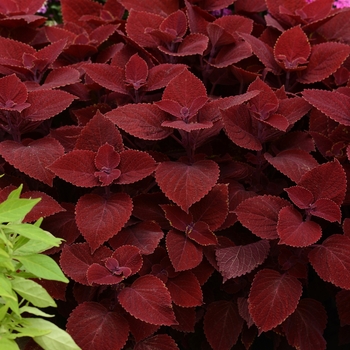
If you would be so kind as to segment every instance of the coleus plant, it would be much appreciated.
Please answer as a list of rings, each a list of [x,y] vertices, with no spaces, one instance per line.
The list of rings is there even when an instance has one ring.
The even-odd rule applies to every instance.
[[[1,166],[5,176],[0,180],[2,199],[19,183],[24,182],[23,198],[42,198],[41,206],[24,221],[31,222],[44,217],[42,228],[66,240],[64,245],[45,252],[58,262],[70,281],[68,288],[62,283],[39,281],[58,302],[59,317],[69,334],[82,349],[237,349],[262,348],[310,350],[349,344],[350,234],[348,177],[350,173],[349,103],[350,93],[350,54],[349,9],[335,9],[331,0],[303,1],[271,0],[162,1],[108,0],[103,4],[90,0],[61,0],[63,24],[49,27],[28,14],[41,6],[36,2],[21,12],[17,30],[11,1],[5,3],[1,23],[12,23],[11,31],[0,32],[0,84]],[[35,349],[35,345],[28,343],[25,350]]]

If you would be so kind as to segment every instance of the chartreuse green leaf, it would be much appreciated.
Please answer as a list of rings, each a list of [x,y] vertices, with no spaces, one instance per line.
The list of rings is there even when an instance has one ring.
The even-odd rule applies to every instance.
[[[56,315],[53,315],[46,313],[35,307],[28,306],[24,306],[20,308],[20,312],[22,313],[26,312],[31,314],[34,315],[44,317],[53,317]]]
[[[3,350],[20,350],[19,346],[17,344],[14,340],[0,337],[0,348]]]
[[[33,336],[33,340],[38,344],[45,350],[82,350],[74,341],[69,334],[52,323],[46,320],[38,318],[27,318],[25,319],[27,326],[40,329],[50,330],[51,332],[45,335],[34,337]]]
[[[9,279],[2,274],[0,274],[0,296],[6,299],[6,300],[11,299],[17,302],[17,297],[15,293],[13,292],[11,283]]]
[[[34,281],[19,277],[15,277],[11,282],[12,284],[12,288],[21,296],[30,302],[35,306],[40,307],[48,307],[50,306],[55,307],[57,306],[55,302],[45,289],[40,285]]]
[[[49,280],[54,280],[63,282],[68,283],[69,281],[64,275],[60,268],[54,260],[48,256],[41,254],[30,254],[32,255],[20,256],[13,256],[13,258],[21,262],[23,265],[26,271],[31,273],[37,276],[37,277]]]
[[[31,210],[42,198],[31,199],[19,198],[21,199],[12,198],[0,203],[0,222],[4,223],[5,222],[21,222],[24,218]]]
[[[58,247],[60,244],[62,240],[53,236],[52,234],[36,226],[31,224],[22,223],[20,224],[9,224],[5,226],[3,226],[4,231],[7,232],[11,231],[15,233],[19,234],[32,240],[45,242],[45,243]]]

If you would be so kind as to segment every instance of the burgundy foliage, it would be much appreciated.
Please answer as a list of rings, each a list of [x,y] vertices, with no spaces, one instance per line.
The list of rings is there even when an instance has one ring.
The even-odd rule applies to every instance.
[[[61,0],[63,23],[49,28],[37,13],[43,1],[6,1],[0,3],[0,150],[1,162],[0,197],[3,201],[13,188],[24,182],[23,197],[43,199],[24,220],[31,222],[43,217],[42,227],[65,240],[64,245],[46,252],[55,258],[71,281],[67,288],[49,281],[45,286],[59,302],[58,313],[66,322],[66,328],[81,348],[90,350],[263,349],[324,349],[350,344],[345,332],[350,325],[350,193],[347,188],[350,175],[350,12],[346,9],[333,9],[331,0],[299,1],[279,0],[108,0],[103,3],[90,0]]]

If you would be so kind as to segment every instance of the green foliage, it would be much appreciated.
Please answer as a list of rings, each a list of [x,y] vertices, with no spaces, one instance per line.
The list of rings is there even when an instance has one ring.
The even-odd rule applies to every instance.
[[[41,199],[28,199],[20,198],[21,187],[11,192],[7,199],[0,204],[0,349],[5,350],[20,350],[15,339],[21,337],[32,337],[43,349],[52,350],[58,349],[67,350],[75,350],[80,349],[75,343],[68,333],[41,317],[53,317],[39,308],[56,307],[55,301],[41,285],[31,279],[40,278],[68,283],[68,281],[55,261],[48,256],[40,253],[55,246],[59,246],[62,240],[39,227],[40,221],[33,224],[23,223],[23,219]],[[24,317],[23,314],[31,315],[34,317]]]

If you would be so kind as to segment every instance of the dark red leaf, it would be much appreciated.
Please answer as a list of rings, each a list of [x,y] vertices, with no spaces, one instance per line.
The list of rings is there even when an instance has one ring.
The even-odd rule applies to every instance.
[[[134,348],[134,350],[177,350],[179,349],[175,342],[173,338],[166,334],[157,334],[136,344]]]
[[[346,290],[340,290],[336,295],[336,300],[338,315],[340,320],[341,326],[348,325],[350,325],[350,291]]]
[[[95,302],[84,302],[76,307],[69,316],[67,324],[67,332],[71,334],[76,343],[83,349],[90,350],[97,349],[114,350],[118,350],[122,349],[128,339],[129,331],[129,326],[124,317],[120,314],[109,310],[99,303]]]
[[[94,251],[103,243],[119,232],[131,216],[132,208],[132,199],[125,193],[115,193],[106,198],[105,198],[97,194],[87,194],[80,197],[76,206],[76,221],[79,229],[93,251]]]
[[[148,67],[146,62],[137,54],[135,54],[130,58],[125,67],[125,82],[128,86],[132,86],[134,90],[138,90],[139,89],[146,84],[148,76]]]
[[[169,292],[163,282],[157,277],[150,275],[140,276],[130,287],[124,288],[118,295],[118,299],[122,307],[129,313],[136,318],[148,323],[156,325],[170,325],[177,324],[174,313],[171,306],[171,297]]]
[[[177,102],[182,106],[191,109],[195,101],[199,98],[207,99],[207,94],[206,89],[204,85],[201,80],[187,70],[185,70],[169,82],[163,93],[162,98],[164,100],[169,100]],[[200,107],[194,108],[197,110],[204,105],[205,101],[203,100]]]
[[[0,143],[0,154],[5,160],[19,170],[32,177],[52,187],[52,185],[55,174],[48,168],[51,164],[62,156],[63,156],[64,152],[63,146],[56,140],[50,137],[44,137],[33,141],[25,140],[27,141],[25,145],[11,140],[7,140]]]
[[[164,234],[160,227],[156,222],[147,221],[143,221],[135,225],[129,226],[124,228],[116,235],[111,239],[108,242],[111,247],[115,249],[123,245],[132,245],[140,249],[142,255],[147,255],[152,254],[158,245]]]
[[[45,218],[41,226],[43,229],[48,231],[56,237],[63,238],[68,245],[72,244],[80,235],[79,231],[76,224],[75,219],[74,205],[70,203],[61,203],[62,207],[66,210],[55,214],[49,217]],[[59,251],[63,248],[62,245],[59,247],[55,247],[50,249],[48,253]]]
[[[264,64],[266,68],[275,74],[279,74],[281,70],[281,68],[280,68],[275,60],[273,50],[272,48],[261,40],[249,34],[245,33],[240,33],[239,35],[251,46],[254,53],[263,64]]]
[[[166,244],[170,260],[176,272],[177,271],[182,271],[189,270],[197,266],[201,263],[203,256],[202,247],[193,242],[192,240],[186,237],[184,233],[174,230],[170,230],[166,237]]]
[[[137,342],[139,342],[144,339],[149,337],[157,331],[160,327],[159,325],[155,325],[139,320],[127,313],[125,313],[124,317],[126,318],[129,324],[130,328],[130,332],[133,336]]]
[[[309,62],[305,70],[301,71],[301,75],[298,79],[299,82],[307,84],[318,82],[328,77],[338,69],[348,56],[350,53],[350,46],[348,45],[337,42],[327,42],[319,44],[312,46],[311,54],[309,58]]]
[[[80,283],[84,285],[89,285],[86,275],[88,268],[94,263],[100,263],[100,261],[111,256],[113,252],[108,248],[104,246],[99,248],[92,254],[90,248],[87,243],[80,243],[78,244],[74,244],[70,246],[66,245],[63,248],[60,258],[60,265],[64,273],[75,281]]]
[[[204,329],[205,335],[212,348],[215,350],[230,350],[236,343],[241,332],[243,324],[243,321],[238,312],[237,306],[233,302],[222,300],[210,303],[207,307],[207,310],[204,319]]]
[[[154,105],[148,104],[129,104],[117,108],[105,114],[105,116],[122,129],[128,133],[136,137],[147,140],[160,140],[164,139],[173,133],[172,129],[161,127],[162,123],[168,119],[167,114]]]
[[[250,313],[254,322],[259,329],[259,333],[268,331],[274,328],[280,324],[295,311],[302,293],[302,284],[294,277],[287,274],[280,275],[277,271],[269,269],[260,270],[255,276],[251,288],[248,300]]]
[[[92,151],[88,150],[74,150],[64,155],[63,155],[47,168],[55,174],[66,181],[71,183],[77,186],[84,187],[94,187],[102,185],[95,175],[96,169],[94,162],[96,154]]]
[[[262,148],[261,142],[259,140],[254,134],[255,133],[253,127],[250,114],[248,108],[244,105],[240,105],[236,106],[233,106],[227,109],[221,111],[222,118],[224,123],[226,133],[231,140],[233,142],[237,145],[244,148],[256,151],[260,151]]]
[[[101,63],[91,63],[83,65],[83,68],[88,76],[95,82],[104,87],[112,91],[127,95],[128,91],[124,81],[124,72],[122,68]]]
[[[304,98],[312,105],[327,116],[341,124],[349,126],[350,124],[350,119],[348,113],[350,106],[350,97],[340,93],[336,91],[332,91],[311,89],[307,89],[302,92]]]
[[[268,153],[264,154],[265,159],[271,164],[278,170],[295,182],[298,183],[303,175],[318,165],[318,163],[310,154],[303,150],[299,149],[288,149],[280,152],[274,157]]]
[[[260,240],[260,241],[243,246],[225,247],[224,248],[218,247],[215,252],[218,266],[219,266],[219,270],[223,277],[223,284],[229,279],[239,277],[248,273],[264,262],[269,252],[270,246],[268,241],[264,240]]]
[[[193,216],[193,221],[202,221],[209,225],[210,230],[215,231],[222,225],[226,218],[228,213],[228,186],[223,184],[216,184],[206,196],[196,203],[191,207],[190,212]]]
[[[123,276],[122,272],[121,274],[115,275],[108,269],[104,266],[97,263],[92,263],[87,270],[86,275],[89,285],[114,285],[119,283],[124,280],[125,276]]]
[[[215,185],[219,175],[219,167],[214,161],[208,160],[200,160],[192,164],[187,164],[180,162],[164,162],[159,165],[156,170],[155,175],[156,180],[161,189],[166,196],[180,206],[184,211],[188,212],[188,209],[196,202],[203,198],[213,187]]]
[[[20,198],[32,198],[30,199],[38,198],[42,198],[25,217],[23,221],[26,222],[32,222],[37,220],[42,217],[46,217],[66,210],[55,200],[44,192],[36,191],[29,191],[22,194]]]
[[[279,237],[277,231],[278,214],[282,208],[291,206],[291,203],[281,198],[268,195],[245,199],[242,203],[238,205],[235,211],[240,222],[257,236],[264,239],[275,239]]]
[[[20,112],[24,109],[29,107],[29,105],[26,101],[28,97],[27,89],[24,83],[22,83],[20,79],[14,74],[3,77],[0,80],[0,109],[11,110],[15,110]]]
[[[147,91],[151,91],[159,89],[165,87],[175,77],[186,69],[186,66],[181,64],[170,64],[164,63],[151,68],[149,72],[147,84],[147,88],[146,86]]]
[[[308,350],[313,350],[315,349],[326,350],[326,341],[322,335],[326,327],[327,321],[327,315],[326,311],[321,303],[315,299],[305,298],[300,301],[297,308],[292,315],[290,315],[286,321],[282,324],[282,328],[290,345],[296,348]]]
[[[47,76],[44,83],[41,88],[42,89],[51,89],[65,86],[73,84],[80,82],[80,75],[79,71],[73,68],[69,67],[60,67],[51,71]]]
[[[60,90],[41,90],[37,91],[33,91],[29,92],[27,102],[31,106],[24,110],[22,114],[24,118],[27,118],[33,121],[41,121],[46,120],[53,117],[58,114],[64,110],[73,102],[76,97],[64,91]]]
[[[159,14],[160,13],[164,15],[164,16],[169,15],[174,12],[178,10],[178,0],[145,0],[141,2],[133,0],[119,0],[125,8],[131,12],[132,12],[132,9],[139,11],[146,11],[146,13],[155,13]]]
[[[338,205],[333,201],[329,199],[325,198],[322,198],[315,201],[309,210],[309,213],[314,216],[320,217],[331,222],[336,222],[340,223],[341,221],[341,211]]]
[[[276,42],[274,49],[274,56],[276,60],[284,70],[294,70],[305,69],[308,62],[308,59],[311,52],[311,46],[307,36],[300,26],[296,26],[292,28],[287,30],[281,34]]]
[[[315,200],[323,198],[329,199],[333,201],[338,205],[341,205],[345,197],[346,189],[346,177],[345,172],[341,164],[336,159],[332,162],[325,163],[316,167],[312,169],[301,177],[301,179],[297,184],[309,190],[313,195]]]
[[[178,306],[174,304],[173,307],[176,318],[178,325],[173,325],[172,328],[182,332],[190,333],[191,331],[193,334],[196,321],[196,307],[187,308],[181,307]]]
[[[308,255],[311,264],[319,276],[325,281],[330,282],[339,287],[350,290],[350,257],[348,253],[350,248],[350,239],[346,236],[338,234],[334,234],[329,237],[321,244],[312,249]]]
[[[121,172],[121,176],[116,179],[115,183],[120,184],[128,184],[136,182],[152,174],[155,169],[156,169],[157,165],[155,161],[148,153],[140,151],[134,150],[126,150],[120,153],[120,163],[118,168]]]
[[[315,243],[321,238],[322,234],[322,230],[320,225],[312,221],[304,221],[300,212],[292,207],[285,207],[280,210],[279,215],[277,226],[277,231],[280,238],[279,244],[284,244],[289,245],[295,247],[305,247]]]
[[[298,208],[303,209],[308,209],[313,202],[314,202],[314,197],[312,193],[307,189],[303,187],[299,186],[295,186],[285,189],[286,193],[287,192],[290,199]]]
[[[177,305],[183,307],[193,307],[202,305],[203,301],[203,297],[201,287],[197,279],[194,274],[190,271],[184,271],[172,278],[169,278],[166,284],[171,296],[173,302]]]
[[[191,213],[187,213],[177,206],[173,205],[161,205],[161,208],[165,211],[165,215],[171,226],[183,232],[185,232],[188,226],[192,224],[193,224],[193,217]]]
[[[254,324],[254,322],[251,317],[249,311],[248,303],[248,299],[241,297],[240,296],[237,300],[238,310],[241,317],[246,321],[248,329],[249,328]]]
[[[142,258],[141,254],[140,249],[134,246],[128,245],[124,245],[120,247],[119,247],[113,252],[112,257],[113,258],[117,260],[121,268],[122,267],[126,267],[130,269],[130,275],[134,275],[135,274],[141,269],[143,261]],[[105,266],[109,268],[107,265]]]
[[[119,131],[112,122],[98,111],[97,112],[90,121],[86,124],[79,137],[76,143],[75,148],[97,152],[99,148],[107,143],[115,148],[116,151],[120,152],[124,150],[124,147],[122,137]]]

